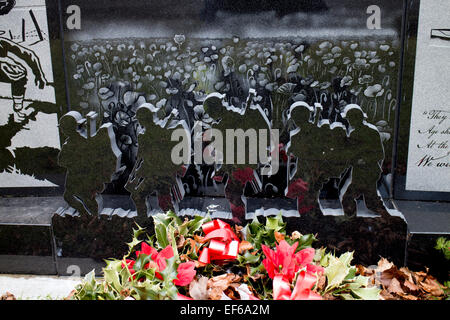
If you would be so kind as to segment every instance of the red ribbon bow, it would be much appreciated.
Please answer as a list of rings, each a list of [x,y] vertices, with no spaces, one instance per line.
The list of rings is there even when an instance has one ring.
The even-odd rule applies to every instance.
[[[209,246],[203,249],[199,257],[199,262],[203,264],[208,264],[214,260],[223,260],[236,259],[239,251],[239,239],[232,230],[229,224],[219,219],[218,219],[202,224],[202,229],[206,235],[203,240],[205,242],[210,241]]]

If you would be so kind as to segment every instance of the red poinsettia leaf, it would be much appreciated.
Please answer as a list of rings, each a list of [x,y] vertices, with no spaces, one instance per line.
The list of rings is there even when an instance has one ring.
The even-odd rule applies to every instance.
[[[291,300],[309,300],[314,299],[314,300],[318,299],[317,294],[314,294],[311,290],[315,283],[316,283],[317,279],[315,276],[307,272],[303,271],[299,273],[294,289],[291,296]]]
[[[177,271],[178,274],[176,279],[173,281],[175,285],[180,286],[185,286],[190,284],[194,278],[196,274],[195,266],[195,262],[191,261],[190,262],[182,263],[178,266]]]
[[[274,300],[289,300],[291,295],[291,290],[289,282],[285,280],[283,276],[282,275],[278,275],[274,277],[273,282],[273,296]]]
[[[174,256],[173,249],[170,245],[169,245],[158,253],[155,260],[158,265],[159,271],[161,271],[165,269],[166,267],[166,259],[169,259],[173,257]]]
[[[311,248],[305,248],[297,253],[295,256],[298,264],[303,267],[309,264],[311,264],[314,258],[315,254],[315,249]]]

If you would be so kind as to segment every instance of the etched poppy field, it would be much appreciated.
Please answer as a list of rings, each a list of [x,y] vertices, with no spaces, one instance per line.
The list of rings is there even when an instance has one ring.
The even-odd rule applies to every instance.
[[[314,248],[316,238],[313,234],[303,235],[296,231],[289,235],[285,231],[286,226],[281,215],[267,218],[264,225],[256,219],[244,227],[236,225],[232,227],[222,220],[199,216],[183,220],[171,212],[154,216],[155,229],[151,237],[140,227],[134,230],[133,239],[128,245],[130,251],[121,259],[109,259],[101,277],[97,279],[94,272],[89,273],[80,285],[75,288],[67,299],[83,300],[241,300],[448,300],[449,289],[425,271],[414,272],[406,268],[399,268],[382,257],[376,266],[352,265],[353,251],[336,256],[326,248]],[[447,250],[444,243],[442,250]]]
[[[330,123],[343,121],[341,113],[346,105],[353,103],[360,105],[368,117],[368,122],[377,126],[386,149],[386,154],[391,154],[393,129],[394,125],[399,54],[399,44],[397,40],[371,40],[349,41],[339,40],[331,41],[295,39],[241,39],[237,37],[229,39],[190,39],[180,34],[171,39],[119,39],[71,42],[66,43],[70,98],[73,108],[84,115],[95,110],[100,116],[98,120],[104,123],[113,122],[117,143],[124,155],[124,163],[131,167],[137,147],[137,133],[139,125],[134,117],[137,109],[147,102],[160,120],[174,111],[176,120],[184,120],[191,131],[197,123],[208,123],[211,119],[204,109],[203,103],[207,95],[216,92],[226,95],[227,102],[237,108],[243,108],[249,96],[250,89],[256,90],[257,100],[275,129],[282,129],[286,126],[287,113],[293,102],[304,101],[311,105],[318,102],[323,106],[322,119],[329,119]]]

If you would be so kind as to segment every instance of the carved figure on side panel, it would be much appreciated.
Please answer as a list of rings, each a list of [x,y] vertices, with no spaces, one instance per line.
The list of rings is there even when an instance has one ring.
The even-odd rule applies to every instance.
[[[350,124],[346,146],[352,152],[349,152],[349,163],[352,169],[350,183],[342,190],[341,195],[344,212],[346,216],[356,216],[356,201],[359,197],[363,196],[367,208],[384,216],[389,215],[377,190],[377,183],[381,176],[382,171],[381,167],[384,160],[384,151],[379,132],[375,126],[366,122],[367,117],[358,105],[347,105],[342,114],[342,115]]]
[[[11,84],[12,95],[14,104],[13,105],[14,111],[19,115],[23,117],[24,115],[22,111],[24,98],[28,79],[27,68],[16,58],[23,60],[31,69],[35,77],[35,83],[41,90],[48,84],[42,69],[39,59],[34,52],[1,36],[4,31],[0,31],[0,82]]]
[[[101,126],[97,132],[96,127],[96,119],[97,115],[94,111],[87,115],[88,119],[87,121],[78,112],[72,111],[62,117],[59,125],[63,133],[67,138],[61,149],[58,159],[59,165],[67,169],[64,198],[67,203],[81,214],[98,214],[103,208],[100,193],[104,191],[106,183],[110,182],[114,174],[119,170],[120,164],[121,153],[117,146],[111,122]]]
[[[0,127],[0,172],[11,169],[10,167],[14,166],[14,157],[10,150],[8,150],[12,143],[12,138],[19,132],[24,129],[28,125],[30,121],[36,120],[37,110],[33,110],[29,115],[25,115],[23,120],[17,123],[14,118],[14,114],[10,114],[8,117],[8,120],[6,124]]]
[[[166,119],[158,120],[156,113],[150,104],[144,104],[137,109],[136,117],[140,125],[145,130],[138,135],[138,150],[136,162],[125,187],[131,194],[131,197],[134,202],[139,215],[145,216],[150,208],[150,206],[147,201],[149,196],[155,192],[157,193],[159,206],[163,211],[174,210],[174,203],[182,198],[184,189],[179,178],[184,176],[186,169],[183,164],[175,164],[171,157],[173,148],[180,143],[177,141],[172,141],[172,134],[174,129],[180,129],[184,132],[183,141],[188,141],[188,145],[185,150],[191,151],[190,140],[191,136],[186,124],[184,121],[169,121],[173,114],[171,113]]]

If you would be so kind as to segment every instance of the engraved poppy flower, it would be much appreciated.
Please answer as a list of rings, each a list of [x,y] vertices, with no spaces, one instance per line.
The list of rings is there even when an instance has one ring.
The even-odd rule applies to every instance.
[[[384,94],[384,90],[380,84],[375,84],[375,85],[367,87],[368,88],[364,91],[364,95],[368,97],[375,97],[375,98],[383,95]]]
[[[390,48],[390,46],[385,44],[384,45],[380,45],[380,50],[385,51],[383,52],[387,52]]]
[[[350,76],[344,76],[341,80],[340,85],[341,87],[350,86],[353,82],[353,78]]]
[[[367,69],[369,66],[366,59],[361,58],[357,58],[354,63],[353,66],[355,69],[360,70]]]
[[[359,84],[369,84],[373,82],[373,77],[370,75],[364,75],[358,79]]]

